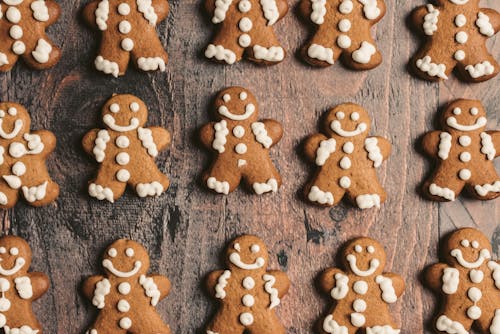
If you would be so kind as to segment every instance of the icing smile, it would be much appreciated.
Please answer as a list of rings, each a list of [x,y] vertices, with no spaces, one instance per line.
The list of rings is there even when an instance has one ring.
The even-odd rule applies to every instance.
[[[342,129],[341,123],[337,120],[335,120],[331,122],[331,129],[336,133],[341,136],[346,137],[353,137],[358,135],[365,131],[367,127],[366,123],[362,122],[358,124],[355,130],[351,131],[349,131]]]
[[[15,260],[15,265],[10,269],[4,269],[0,264],[0,274],[4,276],[9,276],[13,275],[19,271],[24,265],[26,263],[24,259],[25,258],[19,257]]]
[[[357,267],[357,260],[355,255],[351,254],[348,254],[346,258],[349,263],[350,267],[354,274],[364,277],[372,275],[377,269],[378,268],[380,264],[379,260],[375,259],[370,260],[370,265],[369,269],[365,271],[361,270]]]
[[[465,125],[458,123],[455,117],[451,116],[452,117],[448,117],[446,121],[447,125],[451,127],[460,131],[473,131],[481,128],[485,126],[487,121],[485,117],[480,117],[477,119],[475,124],[471,125]]]
[[[245,120],[251,116],[255,111],[255,107],[253,104],[249,104],[245,106],[245,113],[240,115],[231,113],[227,107],[223,106],[219,107],[218,112],[222,115],[232,120],[235,120],[240,121]]]
[[[134,117],[130,119],[130,124],[127,126],[123,126],[117,125],[115,120],[113,116],[109,114],[105,114],[103,118],[104,123],[111,129],[118,132],[125,132],[129,131],[134,130],[139,127],[139,119]]]
[[[478,258],[473,262],[469,262],[463,258],[462,250],[458,249],[453,249],[450,254],[455,258],[460,265],[466,268],[471,269],[477,268],[482,265],[485,260],[490,260],[491,256],[490,252],[486,249],[482,249],[479,254]]]
[[[12,139],[18,135],[21,130],[23,126],[23,121],[19,119],[16,120],[14,124],[14,129],[9,133],[4,132],[2,125],[3,125],[3,119],[0,119],[0,136],[5,139]]]
[[[10,6],[15,6],[20,4],[24,1],[22,0],[4,0],[4,3]]]
[[[136,261],[134,264],[134,268],[128,272],[124,272],[120,271],[115,268],[114,268],[113,264],[109,259],[105,259],[102,264],[104,268],[108,269],[112,274],[118,277],[121,277],[126,278],[134,276],[138,272],[141,267],[142,263],[140,261]]]
[[[451,2],[458,5],[462,5],[466,4],[469,0],[450,0],[450,2]]]
[[[242,262],[239,254],[235,252],[236,253],[232,253],[229,257],[230,262],[242,269],[249,270],[259,269],[260,268],[264,266],[265,262],[264,258],[260,257],[257,258],[254,263],[249,264]]]

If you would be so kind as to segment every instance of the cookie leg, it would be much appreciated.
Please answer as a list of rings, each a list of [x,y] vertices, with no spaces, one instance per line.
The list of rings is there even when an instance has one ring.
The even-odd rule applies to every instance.
[[[250,46],[245,51],[248,59],[254,62],[271,65],[276,64],[284,60],[286,53],[277,38],[274,32],[267,27],[259,28],[261,27],[254,27],[250,33],[251,39]]]
[[[132,187],[137,193],[139,197],[155,196],[159,196],[168,189],[170,183],[169,179],[165,174],[161,173],[156,165],[154,164],[141,169],[136,169],[134,173],[130,177],[129,183]]]
[[[13,207],[17,203],[19,194],[19,188],[15,189],[11,187],[7,184],[5,180],[0,180],[0,208],[5,209],[7,209]]]
[[[269,192],[276,192],[281,184],[281,176],[272,162],[269,157],[267,160],[269,161],[264,161],[249,162],[249,165],[243,173],[243,178],[247,186],[253,190],[256,194],[260,195]]]
[[[26,44],[26,52],[21,56],[26,63],[31,67],[40,70],[46,69],[51,67],[58,62],[61,56],[61,50],[55,45],[52,42],[46,35],[40,37],[25,43],[30,43],[31,45]]]
[[[12,51],[12,42],[8,42],[4,45],[0,45],[0,72],[6,72],[11,70],[16,63],[18,59],[18,55],[17,55],[13,52]]]
[[[344,314],[339,314],[334,311],[333,314],[328,315],[319,326],[319,332],[323,334],[327,333],[330,334],[355,334],[359,328],[353,326],[349,320],[349,316]]]
[[[479,50],[466,51],[462,50],[456,52],[455,56],[462,60],[458,62],[457,67],[461,76],[468,81],[477,82],[485,81],[497,75],[500,69],[498,64],[494,57],[490,55],[485,47],[479,47]]]
[[[258,319],[260,320],[255,320],[253,324],[247,328],[247,332],[251,334],[285,334],[286,330],[277,317],[274,313],[269,314],[266,309],[266,314],[255,314],[253,319]]]
[[[461,181],[457,176],[458,171],[454,170],[455,167],[444,165],[440,165],[437,170],[431,178],[424,183],[423,187],[423,191],[426,196],[433,200],[438,201],[454,201],[460,193],[465,185],[465,181]]]
[[[370,39],[371,40],[352,41],[345,35],[340,35],[337,39],[337,44],[341,47],[345,47],[346,49],[342,56],[344,63],[357,70],[366,70],[373,69],[382,63],[382,56],[380,52],[377,48],[374,40]]]
[[[490,307],[485,308],[483,305],[482,310],[482,315],[477,321],[480,329],[482,333],[500,334],[500,308],[495,309]]]
[[[430,44],[426,44],[412,59],[411,64],[414,72],[419,76],[424,79],[432,81],[446,80],[456,65],[456,62],[451,55],[448,54],[452,51],[442,50],[436,47],[432,48]]]
[[[110,74],[117,78],[120,75],[124,75],[126,71],[129,61],[130,57],[130,53],[119,46],[117,46],[116,36],[114,34],[111,37],[109,33],[104,33],[102,39],[99,53],[94,62],[96,69],[106,74]]]
[[[205,50],[204,54],[206,58],[214,60],[221,63],[232,64],[241,60],[244,50],[238,43],[239,37],[230,35],[228,36],[222,32],[219,32]]]
[[[305,189],[305,195],[308,200],[313,203],[325,206],[333,206],[339,203],[342,199],[345,193],[345,189],[340,186],[339,183],[340,181],[338,176],[331,176],[325,171],[318,173],[314,178],[312,182],[307,185]]]
[[[444,313],[437,317],[435,324],[435,328],[441,333],[453,334],[458,333],[469,333],[473,322],[473,320],[463,316],[461,320],[451,318]]]
[[[99,200],[106,200],[112,203],[123,195],[127,184],[119,175],[119,169],[113,165],[101,165],[96,178],[89,183],[88,190],[89,195]],[[119,181],[120,178],[123,181]]]
[[[313,37],[302,49],[301,53],[303,57],[308,63],[312,65],[326,67],[334,64],[340,56],[343,50],[339,48],[336,43],[329,38],[330,33],[324,30],[320,26],[320,28]]]
[[[127,330],[125,330],[119,327],[119,319],[116,315],[112,315],[104,313],[99,313],[98,317],[93,326],[88,329],[85,334],[127,334]]]
[[[164,323],[161,318],[157,312],[150,312],[146,314],[141,314],[141,316],[135,319],[132,319],[132,326],[129,331],[132,334],[170,334],[171,332],[169,326]]]
[[[225,314],[224,311],[216,314],[214,318],[208,326],[205,332],[207,334],[243,334],[245,331],[245,327],[240,323],[238,315],[236,317],[232,314]]]
[[[364,325],[367,334],[399,334],[401,330],[395,325],[390,315],[386,312],[378,312],[374,314],[364,314],[366,321]]]
[[[350,201],[355,204],[361,209],[367,209],[375,207],[380,209],[380,204],[385,202],[387,195],[385,191],[379,182],[376,175],[369,176],[365,175],[361,175],[356,178],[353,177],[349,182],[344,178],[344,182],[351,185],[347,190],[347,195]]]
[[[162,72],[166,72],[166,65],[168,62],[168,54],[164,49],[159,38],[156,35],[156,32],[154,32],[155,36],[149,39],[142,36],[137,36],[133,42],[131,54],[133,61],[137,67],[141,70],[146,71],[154,71],[158,70]]]
[[[494,199],[500,196],[500,179],[494,170],[492,171],[485,168],[481,171],[482,175],[473,179],[473,184],[468,184],[467,188],[470,193],[477,198],[483,200],[489,200]]]
[[[215,161],[208,171],[205,172],[203,176],[203,181],[206,186],[210,189],[218,193],[224,194],[228,194],[236,189],[240,182],[241,178],[241,173],[237,166],[236,162],[225,160],[220,159],[216,159]]]

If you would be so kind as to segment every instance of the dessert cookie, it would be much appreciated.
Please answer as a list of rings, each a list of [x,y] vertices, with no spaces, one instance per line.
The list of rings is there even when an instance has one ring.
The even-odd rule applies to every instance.
[[[486,44],[487,39],[497,33],[500,28],[500,14],[494,10],[479,7],[479,0],[438,0],[436,5],[429,4],[418,8],[413,12],[412,19],[414,25],[424,37],[426,42],[410,62],[415,73],[424,79],[434,81],[448,79],[453,69],[457,68],[460,75],[465,81],[476,82],[485,81],[495,76],[499,71],[499,65],[487,49]]]
[[[397,274],[383,272],[386,262],[386,254],[382,245],[370,238],[357,238],[348,243],[342,254],[342,262],[347,270],[343,271],[337,268],[326,269],[320,276],[320,288],[334,299],[336,303],[319,327],[321,333],[340,334],[356,334],[361,329],[368,334],[399,334],[400,330],[393,320],[390,314],[389,305],[395,303],[402,294],[405,286],[403,279]]]
[[[373,26],[382,19],[385,14],[386,9],[384,0],[302,0],[300,4],[300,10],[305,17],[317,26],[317,30],[312,38],[302,50],[303,57],[310,64],[318,66],[329,66],[334,64],[340,57],[346,65],[353,69],[360,70],[366,70],[374,68],[382,62],[382,55],[378,50],[370,31]]]
[[[267,271],[268,253],[264,242],[255,236],[245,235],[232,241],[227,248],[225,256],[228,269],[210,273],[206,283],[209,294],[220,302],[220,307],[216,315],[207,328],[206,334],[241,334],[245,333],[256,334],[283,334],[287,332],[275,313],[274,308],[280,304],[280,299],[287,293],[290,283],[285,273],[278,271]]]
[[[152,334],[171,334],[170,328],[163,321],[155,308],[160,300],[167,296],[171,287],[170,282],[165,276],[155,275],[147,276],[150,263],[149,256],[143,246],[131,240],[121,239],[111,244],[106,250],[103,257],[102,265],[106,273],[106,276],[91,276],[83,283],[83,293],[92,303],[96,307],[100,310],[97,319],[87,333],[92,334],[106,333],[111,334],[137,333]]]
[[[92,0],[84,9],[83,15],[86,22],[93,28],[102,32],[102,38],[98,55],[95,60],[96,69],[107,74],[111,74],[115,77],[125,74],[130,58],[139,70],[151,71],[158,70],[165,72],[168,56],[158,37],[156,30],[156,25],[167,17],[169,9],[168,0]]]
[[[285,53],[276,36],[273,27],[275,23],[285,16],[288,10],[287,0],[205,0],[205,7],[211,18],[212,23],[218,25],[217,33],[204,52],[206,57],[225,64],[233,64],[241,59],[244,54],[250,60],[257,63],[269,65],[281,62],[285,58]]]
[[[444,131],[433,131],[426,134],[423,139],[423,148],[424,152],[438,160],[438,166],[430,178],[424,183],[423,190],[424,194],[432,200],[441,201],[454,201],[464,188],[474,197],[483,200],[493,199],[500,196],[500,178],[495,169],[493,161],[500,153],[500,131],[485,131],[487,120],[485,111],[479,101],[461,99],[450,103],[445,109],[440,118],[440,122]]]
[[[346,194],[350,201],[362,209],[378,207],[385,201],[387,195],[379,182],[375,169],[381,166],[382,162],[390,156],[391,144],[383,137],[368,137],[371,121],[366,111],[359,105],[348,103],[337,106],[326,114],[322,123],[323,133],[315,134],[306,140],[304,149],[306,158],[318,166],[313,179],[305,188],[305,194],[308,200],[316,204],[331,206],[338,204]]]
[[[32,255],[30,247],[26,241],[19,237],[9,235],[0,238],[0,290],[1,294],[0,301],[0,328],[4,334],[41,334],[42,330],[41,326],[32,310],[32,303],[46,293],[49,287],[49,279],[44,273],[36,272],[28,272],[31,263]]]
[[[20,191],[28,203],[34,206],[42,206],[55,201],[59,194],[59,186],[51,180],[45,162],[49,154],[56,148],[56,138],[51,132],[44,130],[30,132],[31,119],[26,109],[19,104],[8,102],[0,103],[0,173],[2,177],[0,184],[0,208],[11,208],[17,203]]]
[[[281,184],[281,178],[269,155],[269,149],[282,139],[282,125],[276,121],[267,119],[258,122],[258,109],[257,102],[252,93],[242,87],[231,87],[220,92],[215,99],[214,108],[217,122],[208,123],[200,131],[201,142],[209,149],[213,151],[217,156],[209,170],[204,173],[203,180],[208,187],[218,193],[227,194],[235,189],[239,184],[242,178],[248,186],[258,195],[268,192],[276,192]]]
[[[61,54],[60,50],[48,37],[45,32],[46,28],[56,22],[60,14],[60,8],[58,4],[51,0],[0,0],[0,72],[10,71],[20,56],[26,64],[35,69],[40,70],[52,67],[59,61]]]
[[[435,322],[435,328],[440,333],[449,333],[468,334],[474,323],[479,333],[488,334],[495,334],[500,333],[500,265],[498,261],[491,260],[492,249],[491,244],[487,237],[477,230],[470,228],[463,228],[452,233],[444,244],[443,254],[445,262],[432,265],[426,272],[425,278],[429,286],[442,296],[443,303],[441,311]]]
[[[170,133],[165,129],[158,127],[145,128],[144,126],[147,121],[148,109],[143,101],[132,95],[114,95],[103,107],[102,112],[105,129],[94,129],[87,133],[82,141],[83,147],[87,153],[94,156],[100,167],[96,178],[89,183],[88,191],[91,196],[101,200],[105,199],[112,202],[121,197],[128,183],[132,187],[140,197],[161,195],[169,187],[169,180],[167,176],[160,172],[154,161],[159,152],[167,147],[170,143]]]

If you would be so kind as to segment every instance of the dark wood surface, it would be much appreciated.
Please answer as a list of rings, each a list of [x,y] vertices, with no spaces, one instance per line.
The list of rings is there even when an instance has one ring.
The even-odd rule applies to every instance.
[[[296,0],[291,3],[291,12],[276,27],[282,41],[289,53],[284,63],[264,69],[245,62],[232,67],[218,66],[203,59],[201,51],[209,41],[213,27],[202,11],[202,1],[171,1],[171,14],[157,29],[170,55],[167,73],[144,74],[130,69],[125,77],[117,79],[97,73],[92,66],[97,46],[96,35],[81,22],[80,11],[86,1],[60,1],[64,10],[61,19],[48,32],[63,49],[63,58],[55,68],[41,72],[32,72],[20,63],[9,73],[0,75],[1,100],[20,102],[31,112],[34,129],[46,128],[56,133],[58,145],[48,164],[54,179],[61,187],[61,194],[56,203],[44,208],[32,208],[22,203],[3,214],[4,223],[11,226],[10,232],[27,238],[34,250],[33,269],[46,272],[50,276],[52,288],[34,307],[47,333],[83,333],[96,314],[94,307],[77,292],[83,278],[101,271],[98,260],[104,247],[116,238],[127,237],[143,242],[151,252],[153,270],[167,275],[174,285],[171,295],[158,307],[175,333],[193,333],[203,326],[212,313],[214,304],[204,293],[200,285],[207,272],[222,267],[220,255],[228,239],[243,233],[257,234],[266,241],[270,250],[272,266],[287,272],[293,284],[278,311],[289,333],[311,333],[313,324],[332,302],[320,296],[313,281],[321,269],[334,265],[337,249],[348,239],[361,235],[373,236],[387,246],[389,270],[404,275],[407,283],[406,293],[393,309],[396,319],[402,323],[403,333],[429,333],[428,324],[434,313],[435,302],[430,292],[422,286],[419,276],[423,267],[438,260],[438,240],[447,232],[462,226],[478,227],[492,239],[496,256],[500,250],[500,200],[483,202],[460,198],[454,203],[438,204],[422,199],[416,191],[430,169],[429,160],[418,152],[417,138],[433,128],[434,113],[446,102],[460,97],[480,99],[488,110],[489,128],[499,130],[500,77],[481,84],[463,84],[454,77],[442,84],[424,82],[413,77],[406,71],[406,64],[419,43],[406,24],[408,12],[425,0],[389,0],[387,14],[377,27],[378,43],[385,59],[381,66],[370,72],[351,72],[338,64],[328,69],[312,69],[297,59],[296,53],[311,31],[297,16]],[[360,103],[368,109],[373,119],[372,133],[390,138],[393,144],[393,154],[378,173],[390,196],[380,210],[359,211],[346,204],[330,209],[318,208],[304,203],[298,195],[313,169],[300,156],[300,144],[306,136],[317,131],[319,117],[332,106],[349,101]],[[225,198],[206,192],[199,184],[199,175],[208,162],[208,155],[194,140],[198,128],[209,120],[208,107],[215,93],[228,85],[242,85],[253,91],[259,100],[262,116],[281,120],[285,130],[284,139],[271,151],[285,184],[277,194],[258,197],[239,190]],[[168,192],[158,198],[142,200],[129,192],[114,205],[90,199],[86,193],[86,183],[98,167],[81,149],[80,140],[87,131],[99,124],[99,107],[114,93],[132,93],[145,100],[150,108],[149,124],[164,126],[173,133],[172,146],[157,159],[160,169],[170,175],[172,184]],[[499,36],[488,43],[498,59],[500,40]],[[500,10],[499,0],[488,0],[482,4]]]

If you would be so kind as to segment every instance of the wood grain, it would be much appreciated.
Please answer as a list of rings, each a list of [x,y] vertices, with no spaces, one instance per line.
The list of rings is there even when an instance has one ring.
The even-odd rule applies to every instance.
[[[357,235],[367,235],[381,240],[387,247],[390,271],[402,274],[407,280],[407,291],[393,309],[405,333],[431,333],[427,325],[434,314],[434,298],[421,284],[419,276],[423,266],[436,262],[440,237],[456,227],[475,226],[491,237],[497,258],[500,251],[500,201],[481,202],[462,198],[453,203],[438,204],[423,199],[415,192],[430,170],[429,160],[418,152],[418,137],[433,128],[434,113],[449,100],[462,97],[480,99],[487,108],[490,128],[499,130],[500,76],[482,84],[463,84],[454,77],[442,84],[424,82],[410,75],[406,69],[407,61],[416,50],[419,41],[406,25],[408,13],[416,6],[426,4],[424,0],[389,0],[386,17],[377,25],[378,43],[384,56],[383,64],[371,72],[352,72],[338,65],[325,69],[311,69],[295,56],[311,31],[296,15],[297,0],[293,0],[291,12],[276,28],[289,53],[283,64],[263,69],[244,62],[230,68],[204,61],[201,51],[209,40],[213,27],[202,11],[202,1],[171,1],[171,14],[158,30],[170,57],[167,73],[144,74],[130,69],[125,77],[117,79],[97,73],[92,66],[97,46],[96,35],[81,22],[80,12],[85,0],[66,0],[60,3],[64,9],[60,21],[48,32],[63,50],[62,60],[54,69],[33,73],[20,63],[9,73],[0,75],[0,100],[20,102],[31,112],[33,127],[50,129],[57,135],[58,145],[49,162],[49,169],[62,192],[56,203],[46,208],[34,209],[22,203],[2,215],[5,222],[11,225],[11,232],[27,238],[35,252],[32,268],[49,273],[52,287],[35,307],[47,333],[83,333],[96,314],[95,309],[77,291],[83,278],[99,272],[98,258],[105,246],[116,238],[127,237],[142,242],[150,250],[153,270],[167,275],[174,285],[171,294],[158,308],[175,333],[194,333],[203,326],[215,308],[201,288],[202,276],[222,266],[219,257],[228,239],[243,233],[258,234],[268,243],[273,266],[287,272],[294,285],[278,310],[289,333],[311,333],[313,324],[331,302],[320,296],[313,283],[320,270],[335,265],[335,254],[342,243]],[[301,158],[300,144],[307,135],[316,132],[320,116],[331,107],[347,101],[360,103],[368,109],[373,119],[372,133],[389,138],[393,144],[393,154],[378,172],[390,197],[380,210],[361,211],[344,204],[329,210],[310,206],[301,200],[299,194],[313,169]],[[283,177],[284,185],[276,195],[257,197],[240,190],[227,197],[215,196],[199,186],[199,176],[210,158],[195,140],[197,129],[209,120],[208,106],[217,91],[229,85],[241,85],[253,91],[260,102],[261,116],[281,120],[285,130],[284,138],[271,153]],[[91,200],[85,193],[86,182],[96,170],[96,165],[80,148],[81,136],[97,125],[100,106],[114,93],[132,93],[145,100],[150,108],[149,124],[160,125],[174,133],[170,151],[161,153],[158,159],[160,169],[172,177],[171,189],[160,198],[141,200],[129,192],[114,205]],[[500,40],[499,36],[489,41],[493,55],[500,55]],[[489,0],[482,4],[500,10],[499,1]]]

